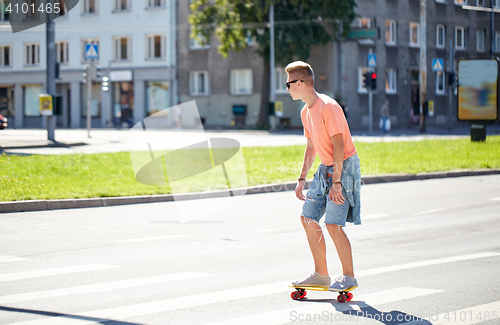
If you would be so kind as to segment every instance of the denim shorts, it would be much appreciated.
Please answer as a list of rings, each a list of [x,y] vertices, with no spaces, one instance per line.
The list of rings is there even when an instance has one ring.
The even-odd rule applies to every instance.
[[[325,214],[325,223],[334,225],[345,226],[348,214],[350,208],[355,206],[353,195],[353,179],[360,178],[359,173],[359,159],[356,154],[344,160],[341,179],[342,187],[342,194],[345,200],[342,205],[338,205],[331,201],[328,194],[332,184],[332,178],[333,166],[320,165],[311,183],[306,196],[306,200],[303,205],[302,214],[305,217],[319,223]]]

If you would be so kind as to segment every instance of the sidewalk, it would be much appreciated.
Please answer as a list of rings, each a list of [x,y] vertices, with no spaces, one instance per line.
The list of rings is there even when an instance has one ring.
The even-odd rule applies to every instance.
[[[143,143],[139,143],[137,139],[137,132],[131,132],[127,129],[95,129],[90,131],[90,139],[86,129],[56,129],[55,134],[56,142],[47,140],[47,131],[43,129],[6,129],[0,131],[0,151],[9,154],[70,154],[79,153],[83,154],[113,152],[136,150],[148,150],[147,145]],[[242,147],[304,145],[306,141],[301,130],[269,132],[265,131],[241,130],[207,130],[203,133],[199,131],[183,130],[147,130],[147,137],[150,142],[154,142],[156,150],[161,150],[178,148],[202,141],[207,138],[215,138],[222,137],[237,140]],[[370,133],[366,130],[352,130],[353,140],[359,142],[412,141],[421,141],[427,139],[445,139],[470,138],[470,127],[462,124],[457,126],[450,132],[444,127],[428,127],[426,134],[421,134],[418,127],[391,130],[385,135],[377,129]],[[487,125],[487,135],[500,135],[500,124]]]

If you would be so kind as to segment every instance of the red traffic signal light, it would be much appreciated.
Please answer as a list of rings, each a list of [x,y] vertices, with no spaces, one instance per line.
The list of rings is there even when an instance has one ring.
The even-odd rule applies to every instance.
[[[371,74],[371,78],[374,80],[376,80],[377,76],[376,72],[374,72]]]

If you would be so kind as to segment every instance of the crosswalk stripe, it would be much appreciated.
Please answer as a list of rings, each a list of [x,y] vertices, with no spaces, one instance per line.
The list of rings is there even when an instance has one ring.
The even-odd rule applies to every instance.
[[[358,311],[364,308],[377,305],[415,298],[442,292],[442,290],[437,290],[406,287],[377,292],[354,297],[353,301],[341,304],[333,302],[334,306],[330,304],[325,304],[309,303],[305,306],[290,308],[264,313],[248,316],[236,318],[208,324],[211,325],[225,325],[236,324],[240,325],[251,324],[264,324],[269,325],[282,324],[302,320],[306,320],[307,316],[319,315],[320,320],[337,321],[349,319],[349,315],[342,314],[344,312],[353,311],[354,315]],[[335,300],[334,295],[331,300]],[[324,316],[329,319],[323,319]]]
[[[211,274],[196,272],[186,272],[182,273],[170,274],[165,275],[140,278],[115,281],[105,283],[101,283],[65,288],[41,291],[3,296],[0,296],[0,304],[16,303],[25,301],[58,297],[80,294],[86,294],[102,292],[109,292],[113,290],[135,287],[144,285],[165,283],[166,282],[207,277],[212,276]]]
[[[189,235],[177,234],[175,235],[171,235],[152,237],[140,238],[121,240],[117,240],[117,242],[126,243],[131,243],[144,242],[161,240],[170,239],[174,239],[178,238],[189,237]]]
[[[68,274],[75,273],[93,271],[104,270],[114,268],[118,268],[119,266],[96,264],[89,264],[85,265],[47,269],[5,274],[0,274],[0,282],[3,282],[19,280],[35,278],[51,276]]]
[[[401,325],[406,325],[429,324],[428,320],[434,325],[448,324],[461,325],[470,325],[488,321],[499,321],[500,319],[500,301],[495,302],[468,308],[444,313],[438,315],[426,317],[422,320],[410,321]]]
[[[281,282],[254,286],[215,292],[211,292],[176,298],[167,299],[144,303],[86,312],[81,315],[72,315],[67,317],[61,316],[30,321],[12,324],[10,325],[74,325],[93,324],[96,322],[103,322],[107,320],[112,320],[123,319],[187,308],[228,301],[268,295],[282,292],[291,289],[287,286],[291,281]]]
[[[0,263],[11,262],[13,262],[27,260],[26,258],[22,258],[14,256],[4,255],[0,255]]]
[[[500,253],[492,252],[486,252],[480,253],[467,255],[457,256],[445,258],[429,260],[425,261],[396,265],[378,268],[356,272],[356,277],[361,277],[378,274],[409,269],[421,267],[426,266],[430,266],[449,263],[483,258],[500,256]]]

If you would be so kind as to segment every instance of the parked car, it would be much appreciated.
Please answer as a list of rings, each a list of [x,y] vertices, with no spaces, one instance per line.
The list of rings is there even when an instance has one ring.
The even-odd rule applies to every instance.
[[[8,119],[2,115],[0,113],[0,130],[3,129],[4,129],[8,127]]]

